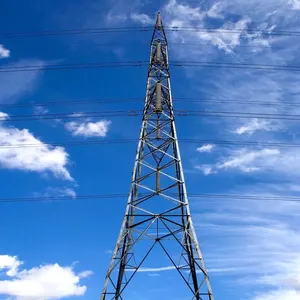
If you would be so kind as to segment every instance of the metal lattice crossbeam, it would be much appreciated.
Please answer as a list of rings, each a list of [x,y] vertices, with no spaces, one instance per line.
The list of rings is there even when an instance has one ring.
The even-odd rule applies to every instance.
[[[190,299],[202,300],[214,300],[209,280],[193,225],[188,202],[175,125],[170,85],[170,75],[168,61],[168,45],[160,14],[158,14],[152,39],[146,99],[144,109],[141,133],[134,167],[130,193],[123,223],[108,272],[106,278],[104,288],[101,295],[101,300],[131,300],[125,294],[125,290],[130,288],[130,283],[149,255],[158,246],[177,272],[189,291]]]

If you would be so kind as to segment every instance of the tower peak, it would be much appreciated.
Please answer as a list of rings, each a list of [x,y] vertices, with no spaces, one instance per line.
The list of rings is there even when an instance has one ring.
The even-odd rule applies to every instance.
[[[162,26],[162,22],[160,10],[157,14],[156,25],[156,27],[161,28]]]

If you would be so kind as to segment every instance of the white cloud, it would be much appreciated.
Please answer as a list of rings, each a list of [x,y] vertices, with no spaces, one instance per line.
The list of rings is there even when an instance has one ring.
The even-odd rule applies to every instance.
[[[201,153],[206,152],[210,152],[214,149],[215,145],[211,144],[205,144],[207,145],[203,145],[203,146],[196,149],[196,151]]]
[[[77,136],[94,137],[92,136],[100,137],[104,137],[107,135],[111,121],[103,120],[96,122],[91,122],[83,121],[85,122],[74,121],[66,123],[65,126],[66,130],[72,133],[73,136]]]
[[[246,124],[236,129],[234,132],[235,133],[239,135],[241,135],[247,133],[250,135],[257,131],[275,131],[279,129],[281,127],[271,124],[271,122],[262,120],[254,119],[253,119]]]
[[[180,42],[186,44],[186,46],[182,51],[182,48],[176,49],[176,54],[181,57],[188,57],[206,53],[213,54],[209,45],[214,46],[227,52],[231,53],[234,48],[240,44],[241,39],[244,35],[244,29],[246,32],[247,26],[251,23],[251,19],[247,16],[243,16],[238,20],[234,22],[226,21],[219,26],[219,30],[212,32],[208,30],[177,32],[176,31],[171,33],[169,39],[175,42]],[[206,11],[202,10],[200,7],[193,7],[187,4],[182,4],[174,0],[170,0],[168,4],[163,9],[163,18],[169,26],[180,27],[192,27],[206,28],[206,18],[216,18],[223,19],[225,15],[222,15],[223,8],[221,3],[216,3]],[[189,43],[193,44],[198,41],[200,43],[206,43],[207,47],[197,47],[199,48],[189,47]],[[234,32],[225,32],[228,30],[232,30]]]
[[[272,160],[280,155],[280,151],[277,149],[270,149],[254,150],[243,149],[234,151],[230,157],[226,159],[221,163],[217,164],[217,169],[239,169],[244,172],[251,172],[258,171],[262,169],[266,166],[266,160],[271,158]]]
[[[63,267],[58,264],[43,265],[29,269],[30,270],[24,269],[19,271],[18,267],[23,263],[15,257],[6,256],[0,256],[0,269],[15,268],[12,274],[7,274],[11,279],[0,280],[0,294],[12,297],[17,300],[28,300],[59,299],[72,296],[81,296],[85,294],[87,287],[80,285],[80,279],[85,278],[93,274],[91,271],[84,271],[78,274],[75,273],[72,267]],[[4,259],[11,262],[10,266],[1,265],[1,257],[5,257]]]
[[[69,161],[68,154],[63,147],[52,147],[45,144],[34,136],[28,129],[22,129],[22,130],[12,127],[8,127],[0,126],[0,149],[0,167],[3,168],[37,172],[42,173],[52,172],[56,176],[68,180],[73,180],[66,167]],[[26,145],[31,145],[33,144],[38,146],[36,147],[26,147]],[[16,145],[21,147],[13,147]]]
[[[224,23],[222,27],[214,33],[206,32],[201,32],[198,34],[198,38],[209,42],[213,45],[225,51],[230,53],[236,47],[240,45],[241,39],[247,29],[249,24],[251,23],[251,19],[246,16],[234,23],[232,22],[228,22]],[[226,32],[231,30],[231,33]]]
[[[19,266],[23,263],[22,262],[18,260],[19,259],[15,256],[4,255],[0,255],[0,270],[7,270],[6,273],[7,276],[11,277],[16,275],[18,271]]]
[[[132,13],[130,16],[131,19],[135,22],[142,23],[140,24],[147,25],[152,25],[156,22],[147,15],[145,14],[136,13]]]
[[[6,49],[3,45],[0,44],[0,59],[3,58],[8,58],[10,55],[10,50]]]
[[[298,10],[300,10],[300,0],[290,0],[290,3],[293,7],[293,9]]]
[[[268,174],[276,177],[276,176],[280,175],[282,179],[289,180],[300,177],[300,153],[297,148],[286,148],[278,149],[266,148],[258,150],[254,149],[243,148],[241,149],[227,149],[222,156],[217,158],[215,163],[210,165],[195,165],[194,167],[204,172],[205,175],[209,175],[217,172],[218,171],[238,171],[246,173],[257,172],[264,172],[264,174]]]
[[[267,18],[270,13],[279,15],[281,11],[287,14],[289,8],[289,4],[287,0],[266,0],[262,2],[258,0],[246,1],[248,0],[223,0],[219,2],[220,8],[219,8],[226,16],[230,13],[238,15],[243,15],[248,14],[252,16],[256,20],[261,20],[262,24]]]
[[[9,115],[5,113],[0,111],[0,122],[8,119],[9,117]]]
[[[10,102],[14,102],[18,98],[27,94],[33,91],[37,86],[39,79],[40,79],[41,69],[45,64],[43,61],[37,60],[22,60],[6,67],[22,67],[28,65],[33,66],[37,69],[35,71],[27,72],[0,72],[0,103]]]

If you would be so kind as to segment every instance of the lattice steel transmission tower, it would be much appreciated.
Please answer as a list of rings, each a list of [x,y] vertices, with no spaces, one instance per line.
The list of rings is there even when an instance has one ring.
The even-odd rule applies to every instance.
[[[100,300],[132,300],[127,292],[130,288],[130,284],[138,272],[142,270],[144,263],[150,254],[158,247],[163,255],[168,260],[174,271],[179,273],[179,279],[185,283],[186,295],[184,299],[213,300],[213,296],[209,280],[196,235],[191,216],[176,132],[170,84],[170,76],[168,62],[168,45],[160,13],[158,13],[151,44],[151,52],[147,88],[141,132],[133,172],[131,187],[124,220],[115,248],[110,266],[107,273]]]

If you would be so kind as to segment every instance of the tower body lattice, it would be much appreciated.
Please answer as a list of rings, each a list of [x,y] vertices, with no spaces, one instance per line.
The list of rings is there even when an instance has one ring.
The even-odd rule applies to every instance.
[[[131,296],[126,293],[130,288],[130,284],[141,270],[148,257],[158,247],[169,262],[170,267],[178,274],[187,291],[185,299],[208,300],[213,300],[211,287],[196,235],[191,216],[176,132],[170,84],[170,75],[168,63],[168,45],[160,14],[158,14],[151,44],[151,52],[147,88],[141,132],[133,172],[131,187],[124,219],[109,268],[107,274],[100,300],[131,300]],[[175,284],[171,289],[177,289]]]

